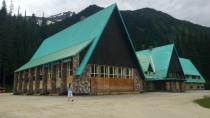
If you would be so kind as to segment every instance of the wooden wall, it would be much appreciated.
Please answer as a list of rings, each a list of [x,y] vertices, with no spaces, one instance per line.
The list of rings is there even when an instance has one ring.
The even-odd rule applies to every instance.
[[[132,79],[112,78],[102,78],[98,77],[96,78],[92,78],[91,81],[91,93],[97,93],[112,92],[130,92],[134,91],[134,80]]]

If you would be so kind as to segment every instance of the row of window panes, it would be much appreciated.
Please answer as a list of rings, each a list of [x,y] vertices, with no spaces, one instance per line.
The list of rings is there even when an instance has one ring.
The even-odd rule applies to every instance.
[[[63,63],[66,63],[67,67],[67,76],[73,75],[73,69],[72,65],[73,67],[72,61],[73,60],[69,59],[65,62]],[[56,78],[61,78],[61,67],[62,66],[58,65],[56,67]],[[47,78],[50,79],[52,78],[52,70],[50,66],[51,65],[48,65],[47,70],[48,74],[47,72]],[[43,74],[44,67],[40,67],[39,71],[39,75],[42,76],[39,78],[42,78]],[[36,76],[38,69],[37,67],[34,71],[33,76],[36,77],[37,75]],[[23,72],[22,76],[24,79],[25,73],[25,72]]]
[[[178,77],[179,78],[180,77],[180,73],[178,72],[170,72],[169,75],[169,77]]]
[[[154,72],[148,71],[144,72],[149,76],[153,76],[154,74]]]
[[[118,67],[112,66],[96,65],[90,65],[90,71],[89,73],[91,77],[104,77],[119,78],[133,78],[133,70],[132,68]]]

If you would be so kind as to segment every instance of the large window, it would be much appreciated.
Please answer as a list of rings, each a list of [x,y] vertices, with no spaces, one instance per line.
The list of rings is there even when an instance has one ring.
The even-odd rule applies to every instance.
[[[91,77],[95,77],[95,65],[91,65],[90,68],[90,75]]]
[[[100,66],[100,75],[101,77],[105,77],[105,66]]]
[[[90,65],[90,69],[89,71],[90,77],[100,77],[115,78],[131,78],[132,80],[133,76],[133,68],[122,67],[114,66],[98,65],[92,64],[94,65]]]
[[[110,66],[109,69],[109,77],[112,77],[110,78],[114,77],[114,67]]]
[[[96,70],[95,75],[98,77],[100,77],[100,66],[98,65],[95,66]]]
[[[148,71],[146,72],[147,76],[153,76],[154,74],[154,72]],[[172,77],[172,74],[171,76],[169,72],[169,77]]]
[[[52,68],[49,64],[48,69],[47,73],[48,71],[48,79],[51,79],[52,77]]]
[[[72,60],[69,60],[67,63],[67,76],[73,75],[73,67]]]
[[[129,73],[128,78],[133,78],[133,69],[131,68],[129,68]]]
[[[121,77],[120,76],[119,68],[121,67],[115,67],[115,70],[114,74],[115,78]]]
[[[56,67],[56,77],[57,79],[61,79],[61,64],[57,64]]]

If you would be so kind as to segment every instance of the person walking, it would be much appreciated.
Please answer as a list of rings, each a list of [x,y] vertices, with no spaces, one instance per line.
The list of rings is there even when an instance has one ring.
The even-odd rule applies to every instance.
[[[72,86],[70,83],[67,89],[68,93],[68,102],[71,98],[72,103],[74,101],[73,97]]]

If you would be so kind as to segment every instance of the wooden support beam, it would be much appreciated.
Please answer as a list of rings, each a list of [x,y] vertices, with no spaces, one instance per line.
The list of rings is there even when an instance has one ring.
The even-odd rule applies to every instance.
[[[19,72],[18,79],[18,93],[22,93],[23,91],[23,85],[22,87],[23,83],[23,72]],[[22,74],[21,75],[21,73],[22,73]]]
[[[47,94],[47,70],[43,65],[43,76],[42,81],[43,85],[42,90],[42,94]]]
[[[29,69],[28,74],[28,94],[32,94],[33,92],[33,75],[34,69]]]
[[[52,71],[51,75],[52,75],[51,81],[51,85],[52,89],[51,88],[51,93],[56,93],[56,69],[57,63],[55,66],[52,62],[51,69],[51,73]]]
[[[13,94],[16,94],[17,92],[17,81],[18,83],[17,78],[17,73],[15,71],[14,75],[13,86]]]
[[[25,70],[23,73],[23,82],[22,80],[23,84],[22,87],[23,85],[23,93],[26,93],[27,89],[27,78],[28,80],[27,76],[27,72]]]
[[[67,79],[66,81],[67,77],[67,63],[64,63],[62,60],[61,65],[61,81],[60,94],[65,94],[67,90],[66,85],[66,83]]]
[[[36,67],[36,71],[35,84],[35,93],[39,93],[40,85],[40,73],[41,67]]]

